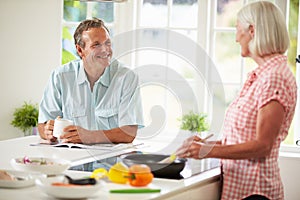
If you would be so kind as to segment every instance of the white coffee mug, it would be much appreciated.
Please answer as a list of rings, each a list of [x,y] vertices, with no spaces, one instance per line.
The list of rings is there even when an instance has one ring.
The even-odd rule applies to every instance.
[[[70,125],[73,125],[73,121],[66,119],[59,118],[55,119],[54,123],[53,136],[55,136],[58,140],[60,143],[60,135],[64,134],[65,132],[62,130],[66,127]]]

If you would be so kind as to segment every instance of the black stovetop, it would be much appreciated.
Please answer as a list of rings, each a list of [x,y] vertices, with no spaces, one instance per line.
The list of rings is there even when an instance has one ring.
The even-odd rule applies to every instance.
[[[175,174],[171,176],[165,177],[160,177],[154,176],[157,178],[176,179],[178,180],[188,178],[194,175],[199,174],[203,172],[220,166],[219,160],[217,159],[212,159],[211,158],[207,159],[198,160],[192,159],[188,159],[183,170],[179,174]],[[69,170],[86,171],[91,172],[98,168],[104,168],[108,170],[113,165],[118,162],[122,161],[120,157],[122,155],[117,155],[119,156],[116,156],[94,161],[71,167]],[[143,152],[138,152],[134,151],[129,153],[141,153]]]

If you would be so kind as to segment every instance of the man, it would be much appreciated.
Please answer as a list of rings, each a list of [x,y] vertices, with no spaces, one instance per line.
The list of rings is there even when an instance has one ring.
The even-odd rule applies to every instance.
[[[74,38],[77,52],[81,59],[73,61],[53,71],[40,104],[39,115],[39,122],[38,127],[41,138],[54,142],[58,139],[53,136],[54,119],[60,116],[66,119],[73,120],[74,124],[63,129],[66,133],[59,138],[64,142],[81,143],[91,144],[111,142],[115,143],[126,142],[132,142],[136,135],[138,128],[143,126],[142,111],[141,102],[138,85],[138,76],[131,70],[122,66],[118,61],[112,59],[112,53],[111,40],[109,35],[109,31],[102,21],[94,18],[94,19],[81,22],[74,33]]]

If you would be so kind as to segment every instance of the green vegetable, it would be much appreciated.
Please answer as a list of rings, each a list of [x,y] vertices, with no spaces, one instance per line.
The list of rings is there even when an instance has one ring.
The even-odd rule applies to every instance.
[[[140,189],[120,189],[110,190],[110,193],[152,193],[159,192],[162,190],[158,189],[154,189],[142,188]]]

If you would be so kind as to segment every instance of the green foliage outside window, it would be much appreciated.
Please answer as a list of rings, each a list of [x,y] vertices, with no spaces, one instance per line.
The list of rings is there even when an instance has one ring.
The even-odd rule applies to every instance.
[[[76,59],[76,56],[70,52],[64,49],[62,51],[62,64],[65,64],[71,61]]]
[[[86,19],[87,13],[86,14],[87,7],[87,3],[85,2],[76,1],[68,0],[64,0],[64,20],[68,21],[79,22]]]
[[[78,23],[86,19],[90,16],[99,18],[103,20],[107,23],[113,23],[114,19],[114,2],[83,2],[76,0],[77,1],[71,0],[64,0],[64,11],[63,15],[65,22],[69,23],[68,26],[64,26],[62,36],[63,43],[62,50],[62,65],[78,58],[76,52],[74,45],[73,36],[73,32]],[[88,7],[92,7],[93,9],[88,9]],[[88,10],[92,11],[88,14]]]
[[[297,54],[297,39],[298,31],[298,18],[299,12],[298,14],[299,4],[299,0],[290,0],[290,9],[289,22],[288,26],[290,39],[290,47],[288,50],[288,61],[290,66],[294,73],[295,75],[296,73],[296,65],[295,58],[298,57]]]
[[[299,4],[299,0],[290,0],[290,9],[289,22],[288,26],[290,39],[290,46],[288,50],[288,59],[289,67],[290,65],[292,71],[296,74],[296,64],[295,60],[298,56],[297,55],[297,49],[298,37],[297,39],[298,33],[298,26]],[[289,130],[288,136],[287,137],[284,142],[284,144],[292,145],[296,144],[294,142],[294,124],[295,122],[293,121]]]
[[[72,53],[64,48],[62,50],[62,64],[64,64],[69,62],[77,58],[76,57],[73,53]],[[67,27],[63,27],[63,32],[62,36],[63,40],[66,40],[73,41],[73,38],[69,31]]]

